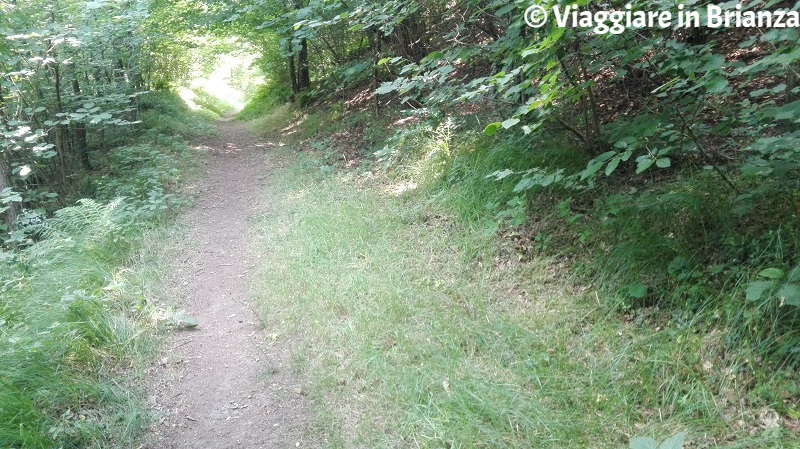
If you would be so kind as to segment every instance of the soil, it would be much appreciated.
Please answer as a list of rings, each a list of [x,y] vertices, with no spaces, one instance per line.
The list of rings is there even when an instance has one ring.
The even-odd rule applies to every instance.
[[[178,245],[185,248],[175,262],[178,276],[173,280],[181,293],[177,307],[199,323],[195,328],[176,329],[169,338],[163,357],[151,369],[150,404],[158,417],[143,448],[158,449],[185,448],[271,448],[324,447],[324,441],[315,433],[312,400],[307,396],[302,377],[290,368],[290,341],[271,338],[261,324],[250,298],[249,282],[257,270],[258,255],[253,249],[253,236],[250,221],[269,212],[268,193],[272,169],[279,162],[269,142],[260,142],[236,122],[224,121],[219,123],[220,133],[201,148],[209,152],[204,176],[197,187],[194,206],[185,216],[188,241]]]

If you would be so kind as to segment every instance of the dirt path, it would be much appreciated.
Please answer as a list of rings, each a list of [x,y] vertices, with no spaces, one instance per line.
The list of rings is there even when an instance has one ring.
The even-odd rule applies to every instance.
[[[154,427],[146,447],[153,449],[182,448],[268,448],[323,447],[312,431],[311,400],[305,396],[301,381],[289,371],[287,343],[269,339],[250,303],[248,281],[253,274],[256,259],[249,221],[270,209],[263,199],[273,161],[268,143],[259,143],[237,122],[220,122],[220,135],[208,141],[207,150],[211,153],[205,175],[199,185],[194,206],[185,219],[189,230],[187,250],[178,260],[179,278],[175,280],[184,294],[179,303],[199,324],[195,330],[177,331],[172,337],[165,356],[152,372],[150,405],[163,416]]]

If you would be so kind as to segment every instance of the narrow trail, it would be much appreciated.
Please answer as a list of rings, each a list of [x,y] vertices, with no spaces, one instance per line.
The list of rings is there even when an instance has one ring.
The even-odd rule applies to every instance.
[[[248,284],[256,268],[257,255],[253,249],[250,220],[270,210],[264,192],[270,180],[269,173],[275,162],[267,142],[259,142],[237,122],[219,122],[220,134],[207,143],[206,150],[210,152],[205,175],[199,183],[194,206],[185,217],[189,242],[177,261],[178,289],[183,293],[176,303],[200,323],[195,329],[178,331],[171,336],[165,356],[152,370],[150,385],[150,406],[162,415],[160,421],[154,425],[145,447],[152,449],[185,448],[268,448],[321,447],[321,443],[314,439],[311,399],[306,396],[301,381],[289,368],[287,343],[270,339],[261,325],[251,303]]]

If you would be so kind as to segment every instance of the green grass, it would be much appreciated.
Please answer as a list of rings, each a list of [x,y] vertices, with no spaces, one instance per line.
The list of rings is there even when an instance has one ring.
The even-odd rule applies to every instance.
[[[152,139],[159,135],[174,136],[179,136],[185,139],[193,140],[214,135],[217,131],[215,127],[209,123],[208,117],[204,117],[200,114],[193,113],[183,101],[173,92],[161,91],[157,92],[149,92],[140,98],[140,114],[139,118],[142,122],[141,127]],[[120,136],[123,140],[117,145],[126,145],[141,137],[125,134]]]
[[[48,220],[44,239],[13,256],[17,260],[4,263],[0,293],[0,379],[3,385],[0,395],[0,447],[41,448],[64,447],[130,447],[138,434],[148,422],[141,383],[135,383],[142,374],[143,362],[152,352],[155,328],[150,317],[152,310],[141,289],[154,280],[144,275],[140,264],[131,261],[130,256],[146,248],[154,233],[150,233],[145,240],[125,230],[122,208],[84,201],[81,205],[61,210],[55,219]]]
[[[297,131],[297,129],[302,120],[294,107],[289,104],[282,104],[271,110],[269,114],[250,120],[247,124],[250,131],[260,136],[269,137],[292,137]]]
[[[266,328],[296,341],[295,365],[309,375],[334,447],[521,447],[554,448],[573,447],[620,448],[634,436],[652,436],[659,440],[685,430],[696,447],[790,448],[795,436],[783,429],[761,429],[760,412],[778,406],[748,396],[749,367],[730,365],[725,358],[725,341],[719,332],[698,335],[694,328],[653,309],[652,316],[630,315],[630,320],[608,308],[609,300],[596,289],[575,284],[567,266],[544,256],[521,262],[498,250],[479,220],[462,220],[427,201],[429,192],[410,192],[400,196],[385,177],[367,179],[353,174],[312,175],[297,166],[278,175],[283,181],[279,194],[271,193],[272,212],[258,220],[264,264],[256,294]],[[788,382],[772,379],[771,387],[786,387]]]
[[[284,84],[272,81],[258,87],[253,97],[237,115],[237,118],[241,120],[250,120],[268,115],[273,110],[279,106],[287,103],[291,101],[291,91],[287,91]]]
[[[195,94],[194,102],[202,108],[212,113],[217,117],[224,117],[232,115],[238,112],[236,107],[223,99],[221,99],[210,93],[202,87],[195,87],[190,90]]]

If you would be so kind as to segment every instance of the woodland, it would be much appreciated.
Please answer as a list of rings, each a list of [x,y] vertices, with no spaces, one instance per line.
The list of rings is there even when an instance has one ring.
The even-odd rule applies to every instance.
[[[318,401],[332,447],[470,447],[793,448],[800,442],[800,31],[795,27],[641,27],[601,33],[591,27],[559,27],[553,19],[537,29],[526,24],[530,5],[567,7],[562,1],[457,0],[0,0],[0,448],[136,447],[152,418],[137,386],[163,335],[185,319],[156,307],[162,268],[148,261],[147,253],[170,239],[170,222],[192,203],[182,186],[199,173],[195,145],[215,133],[214,119],[235,116],[260,137],[285,142],[296,164],[285,176],[312,193],[283,207],[309,219],[296,222],[298,240],[327,231],[316,244],[364,245],[340,265],[367,263],[374,249],[381,276],[351,288],[363,293],[399,275],[397,308],[409,305],[404,288],[442,292],[442,328],[421,330],[405,321],[389,343],[329,351],[338,357],[302,365],[312,378],[319,375]],[[579,0],[568,4],[579,10],[696,11],[704,22],[710,2],[704,0],[605,2]],[[318,299],[338,290],[319,287],[338,266],[314,251],[292,276]],[[431,371],[391,379],[392,367],[436,366],[437,353],[472,361],[480,373],[450,365],[445,383]],[[239,64],[223,70],[229,87],[241,94],[243,108],[196,80],[216,72],[223,55]],[[729,11],[800,11],[800,2],[767,0],[712,3]],[[436,234],[424,263],[413,248],[368,243],[383,237],[376,229],[414,239]],[[320,325],[319,334],[302,333],[311,360],[340,328]],[[343,411],[368,414],[380,402],[396,404],[381,423],[349,422]],[[416,265],[435,261],[443,279],[408,286]],[[361,381],[360,387],[332,378],[325,360],[350,367],[338,374]],[[480,299],[458,291],[473,281],[487,292]],[[472,320],[476,309],[502,318],[495,324]],[[330,230],[302,227],[333,218],[344,220]],[[356,407],[327,391],[369,398]],[[526,302],[535,297],[569,297],[551,305]],[[362,216],[378,217],[370,225],[348,221]],[[369,368],[391,352],[383,370]],[[305,293],[285,290],[281,295],[301,299]],[[287,249],[286,260],[306,260]],[[596,370],[600,378],[572,377]],[[323,311],[347,307],[324,303]]]

